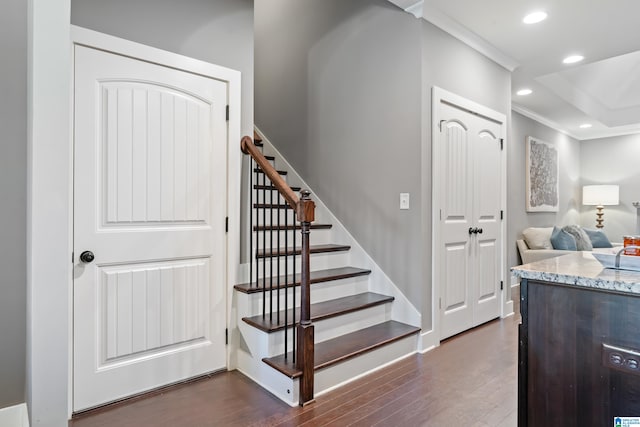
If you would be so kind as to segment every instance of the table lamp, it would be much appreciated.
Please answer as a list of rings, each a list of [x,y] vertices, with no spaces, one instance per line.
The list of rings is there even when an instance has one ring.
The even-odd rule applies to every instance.
[[[597,209],[597,221],[596,228],[603,228],[603,207],[609,205],[619,205],[619,185],[588,185],[583,187],[583,205],[595,205]]]

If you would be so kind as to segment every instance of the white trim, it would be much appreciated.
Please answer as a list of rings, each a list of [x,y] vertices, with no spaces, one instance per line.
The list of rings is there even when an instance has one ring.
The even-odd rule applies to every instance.
[[[430,6],[427,1],[423,6],[423,18],[487,57],[511,72],[520,65],[516,60],[505,54],[476,34],[454,20],[434,6]]]
[[[512,110],[552,129],[556,131],[571,137],[575,139],[580,140],[580,138],[565,129],[559,124],[540,115],[534,112],[516,104],[512,104]]]
[[[441,246],[440,213],[440,182],[441,176],[439,159],[440,157],[439,144],[435,143],[439,138],[440,110],[439,106],[443,101],[450,104],[495,121],[501,124],[501,132],[500,137],[506,141],[501,154],[502,158],[501,173],[502,180],[501,193],[502,210],[506,213],[506,194],[507,158],[506,153],[508,144],[506,139],[507,123],[506,115],[458,95],[447,91],[434,85],[432,89],[431,112],[432,110],[431,131],[432,168],[431,172],[432,180],[431,193],[432,211],[432,274],[431,278],[432,288],[432,321],[433,341],[440,342],[440,311],[439,306],[440,286],[436,285],[439,281],[440,267],[440,254],[437,249]],[[502,253],[500,267],[500,280],[504,280],[507,251],[505,245],[507,230],[506,225],[507,221],[506,216],[501,223],[501,240]],[[509,316],[509,303],[511,303],[511,312],[513,312],[510,296],[510,287],[503,287],[500,296],[501,303],[500,308],[501,317]]]
[[[434,349],[440,345],[440,343],[435,334],[433,329],[422,333],[419,335],[418,350],[419,353],[423,354]]]
[[[27,303],[26,404],[34,425],[66,425],[70,412],[70,336],[71,262],[72,230],[70,218],[71,212],[71,95],[70,0],[54,0],[44,1],[28,0],[29,39],[28,50],[28,79],[27,234]]]
[[[0,409],[0,426],[7,427],[29,427],[29,421],[26,403],[16,405]]]
[[[424,14],[423,11],[424,4],[424,0],[422,0],[404,9],[404,11],[410,13],[416,17],[417,18],[422,18]]]

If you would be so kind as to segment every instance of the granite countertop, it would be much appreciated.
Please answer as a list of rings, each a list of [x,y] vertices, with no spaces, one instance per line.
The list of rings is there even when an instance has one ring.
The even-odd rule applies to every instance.
[[[513,274],[521,278],[535,280],[607,290],[636,294],[640,294],[640,271],[620,270],[605,268],[593,256],[590,252],[578,252],[557,257],[547,259],[511,268]]]

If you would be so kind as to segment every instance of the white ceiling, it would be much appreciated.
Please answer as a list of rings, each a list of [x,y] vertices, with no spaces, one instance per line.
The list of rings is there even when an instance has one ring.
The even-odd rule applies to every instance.
[[[631,133],[640,132],[640,0],[424,0],[389,0],[402,8],[426,19],[464,41],[512,71],[512,105],[514,109],[581,140]],[[535,10],[544,10],[548,15],[547,20],[531,25],[522,24],[522,17]],[[563,64],[562,59],[571,54],[579,54],[585,57],[584,61],[570,65]],[[525,86],[534,92],[527,96],[518,96],[514,93]],[[583,130],[578,125],[591,122],[592,128]]]

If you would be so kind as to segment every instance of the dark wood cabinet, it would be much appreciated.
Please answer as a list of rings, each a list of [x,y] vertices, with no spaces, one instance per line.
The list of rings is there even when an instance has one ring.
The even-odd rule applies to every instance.
[[[519,427],[558,426],[612,426],[615,416],[640,416],[640,296],[636,294],[618,293],[603,290],[523,279],[521,283],[521,306],[522,322],[519,328],[519,350],[518,423]]]

